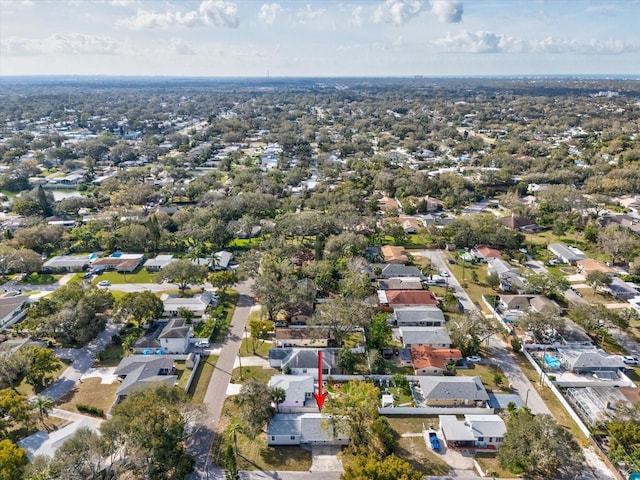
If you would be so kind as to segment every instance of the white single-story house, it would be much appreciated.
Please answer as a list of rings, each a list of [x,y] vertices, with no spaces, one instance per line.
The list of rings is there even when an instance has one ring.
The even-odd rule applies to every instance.
[[[173,317],[178,315],[181,308],[189,309],[196,317],[202,317],[206,312],[207,307],[212,306],[216,306],[218,302],[218,297],[211,292],[206,291],[190,298],[186,298],[170,294],[163,294],[161,297],[164,307],[163,311],[163,315],[167,317]]]
[[[560,243],[550,243],[548,248],[554,255],[564,263],[571,264],[575,263],[580,260],[586,259],[587,255],[583,252],[577,248],[568,246],[564,244]]]
[[[313,398],[313,394],[315,387],[315,381],[313,377],[309,375],[273,375],[268,384],[272,388],[280,387],[286,392],[285,400],[279,405],[283,407],[301,407],[305,405],[305,402]]]
[[[189,349],[189,342],[193,335],[193,327],[191,324],[187,324],[185,320],[181,318],[172,318],[163,329],[158,338],[161,347],[166,353],[181,354],[187,353]]]
[[[413,326],[434,327],[443,326],[445,323],[444,313],[436,306],[416,306],[412,307],[407,307],[395,308],[393,315],[395,323],[398,327]]]
[[[304,413],[302,414],[276,414],[270,421],[267,428],[267,444],[271,446],[281,446],[288,445],[290,446],[301,445],[309,446],[314,445],[349,445],[349,440],[347,436],[338,432],[334,432],[331,422],[331,417],[323,415],[320,413]]]
[[[499,258],[490,258],[487,260],[488,268],[488,272],[490,275],[495,274],[501,279],[505,279],[517,277],[519,274],[519,270],[508,262],[503,260]]]
[[[399,328],[399,332],[404,347],[409,348],[414,346],[423,345],[438,348],[449,348],[451,345],[451,339],[447,331],[444,327],[424,327],[404,326]]]
[[[147,270],[152,271],[158,271],[164,268],[168,265],[177,260],[173,255],[168,255],[158,255],[154,258],[146,260],[143,265]]]
[[[103,266],[108,269],[113,269],[121,273],[130,273],[136,270],[144,261],[144,254],[135,254],[118,252],[114,252],[109,256],[96,259],[92,265],[94,266]]]
[[[60,256],[55,256],[43,263],[42,272],[77,272],[86,269],[91,263],[88,255],[64,255]]]
[[[440,428],[448,448],[457,449],[466,449],[495,450],[499,449],[506,433],[506,425],[500,416],[493,414],[487,415],[465,415],[464,421],[458,420],[455,415],[439,415]]]

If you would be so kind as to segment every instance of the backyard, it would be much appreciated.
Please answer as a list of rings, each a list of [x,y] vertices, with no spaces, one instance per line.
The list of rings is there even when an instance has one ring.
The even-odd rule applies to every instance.
[[[100,377],[95,377],[82,380],[76,383],[73,389],[61,398],[58,403],[57,408],[78,413],[76,406],[78,404],[83,404],[98,408],[106,413],[110,408],[115,400],[117,390],[120,385],[119,381],[109,384],[103,384]]]
[[[236,432],[235,437],[238,445],[237,458],[238,470],[275,470],[308,471],[311,465],[311,453],[298,447],[269,447],[266,443],[266,435],[260,434],[254,439],[249,438],[241,432]],[[230,425],[238,424],[242,426],[243,416],[233,397],[226,397],[217,430],[222,434],[216,436],[212,449],[212,454],[217,463],[221,463],[222,455],[228,445],[234,444],[232,435],[224,433]]]

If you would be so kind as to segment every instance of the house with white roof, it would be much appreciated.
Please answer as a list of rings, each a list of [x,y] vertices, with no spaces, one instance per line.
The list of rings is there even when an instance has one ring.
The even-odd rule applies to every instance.
[[[564,263],[571,264],[575,263],[580,260],[586,259],[587,255],[583,252],[577,248],[568,246],[564,244],[560,243],[550,243],[548,249],[559,259]]]
[[[460,449],[498,450],[506,433],[506,425],[500,416],[494,414],[484,415],[468,415],[464,416],[464,421],[458,420],[455,415],[439,415],[440,428],[448,448]]]
[[[451,345],[451,339],[445,327],[420,327],[404,326],[398,329],[404,348],[409,348],[414,346],[423,345],[438,348],[449,348]]]
[[[307,401],[313,399],[313,394],[315,387],[315,381],[313,376],[307,375],[273,375],[268,383],[271,388],[282,388],[286,393],[285,400],[278,405],[281,407],[303,407]]]
[[[332,426],[330,417],[319,413],[304,413],[302,414],[276,414],[269,422],[267,429],[267,444],[270,446],[295,446],[297,445],[309,447],[313,445],[349,445],[349,438],[343,433],[334,430]]]
[[[164,268],[176,260],[173,255],[167,254],[162,255],[158,255],[154,258],[149,259],[145,261],[143,265],[147,270],[152,272],[156,272]]]
[[[409,307],[395,308],[393,313],[394,323],[399,327],[413,326],[434,327],[439,327],[445,325],[445,320],[444,313],[437,306],[416,306],[414,307]]]
[[[211,292],[206,291],[190,298],[182,297],[178,295],[168,294],[164,294],[160,297],[163,303],[163,316],[168,317],[174,317],[179,315],[179,311],[183,308],[190,310],[196,317],[201,317],[205,315],[206,309],[210,306],[216,306],[218,302],[218,297]]]

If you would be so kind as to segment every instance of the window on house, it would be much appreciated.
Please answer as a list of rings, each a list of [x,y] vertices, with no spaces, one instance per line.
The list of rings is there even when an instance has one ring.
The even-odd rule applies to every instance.
[[[275,441],[275,436],[271,436],[271,440],[274,441]]]
[[[478,437],[477,441],[480,442],[484,442],[484,437]]]
[[[290,436],[290,440],[294,440],[297,438],[294,436]]]

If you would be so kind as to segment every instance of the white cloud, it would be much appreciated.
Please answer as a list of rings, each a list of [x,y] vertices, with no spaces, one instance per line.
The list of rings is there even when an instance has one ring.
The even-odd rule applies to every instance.
[[[296,17],[303,23],[310,21],[315,19],[324,13],[324,9],[313,9],[310,4],[306,4],[305,8],[297,10]]]
[[[277,3],[272,3],[270,4],[263,4],[258,15],[259,20],[265,23],[270,25],[274,23],[276,19],[282,10],[282,7]]]
[[[463,4],[462,0],[430,0],[431,7],[431,11],[438,19],[440,23],[457,23],[462,21],[463,9]]]
[[[572,53],[583,54],[600,54],[611,55],[640,50],[640,46],[618,40],[590,39],[586,40],[570,39],[560,39],[551,37],[535,40],[525,40],[507,35],[484,31],[470,32],[466,30],[456,34],[448,33],[445,37],[432,41],[431,44],[442,51],[456,53],[516,53],[557,54]]]
[[[199,8],[199,12],[203,17],[206,24],[213,24],[217,26],[224,26],[232,28],[237,28],[239,24],[239,18],[237,6],[234,2],[223,0],[203,0]]]
[[[70,33],[68,34],[55,34],[48,37],[39,39],[19,37],[13,37],[3,38],[0,43],[0,50],[3,55],[14,56],[42,55],[57,54],[71,54],[75,55],[82,54],[114,55],[120,51],[120,47],[113,38],[105,36],[81,34],[79,33]]]
[[[239,19],[237,7],[235,3],[224,0],[203,0],[197,10],[188,11],[184,13],[177,11],[169,11],[158,13],[141,9],[137,10],[136,15],[127,19],[122,20],[117,24],[133,30],[160,28],[164,29],[173,26],[193,27],[207,25],[223,26],[232,28],[236,28],[239,24]]]
[[[396,25],[401,25],[405,23],[420,12],[422,5],[422,1],[418,0],[386,0],[383,4],[378,6],[374,11],[373,18],[376,23],[392,23]]]
[[[179,55],[195,55],[196,53],[191,44],[185,40],[181,38],[170,38],[170,48],[172,53]]]
[[[363,6],[359,5],[358,6],[354,6],[351,12],[351,24],[357,27],[361,27],[363,25],[364,21],[362,16],[363,10]]]

